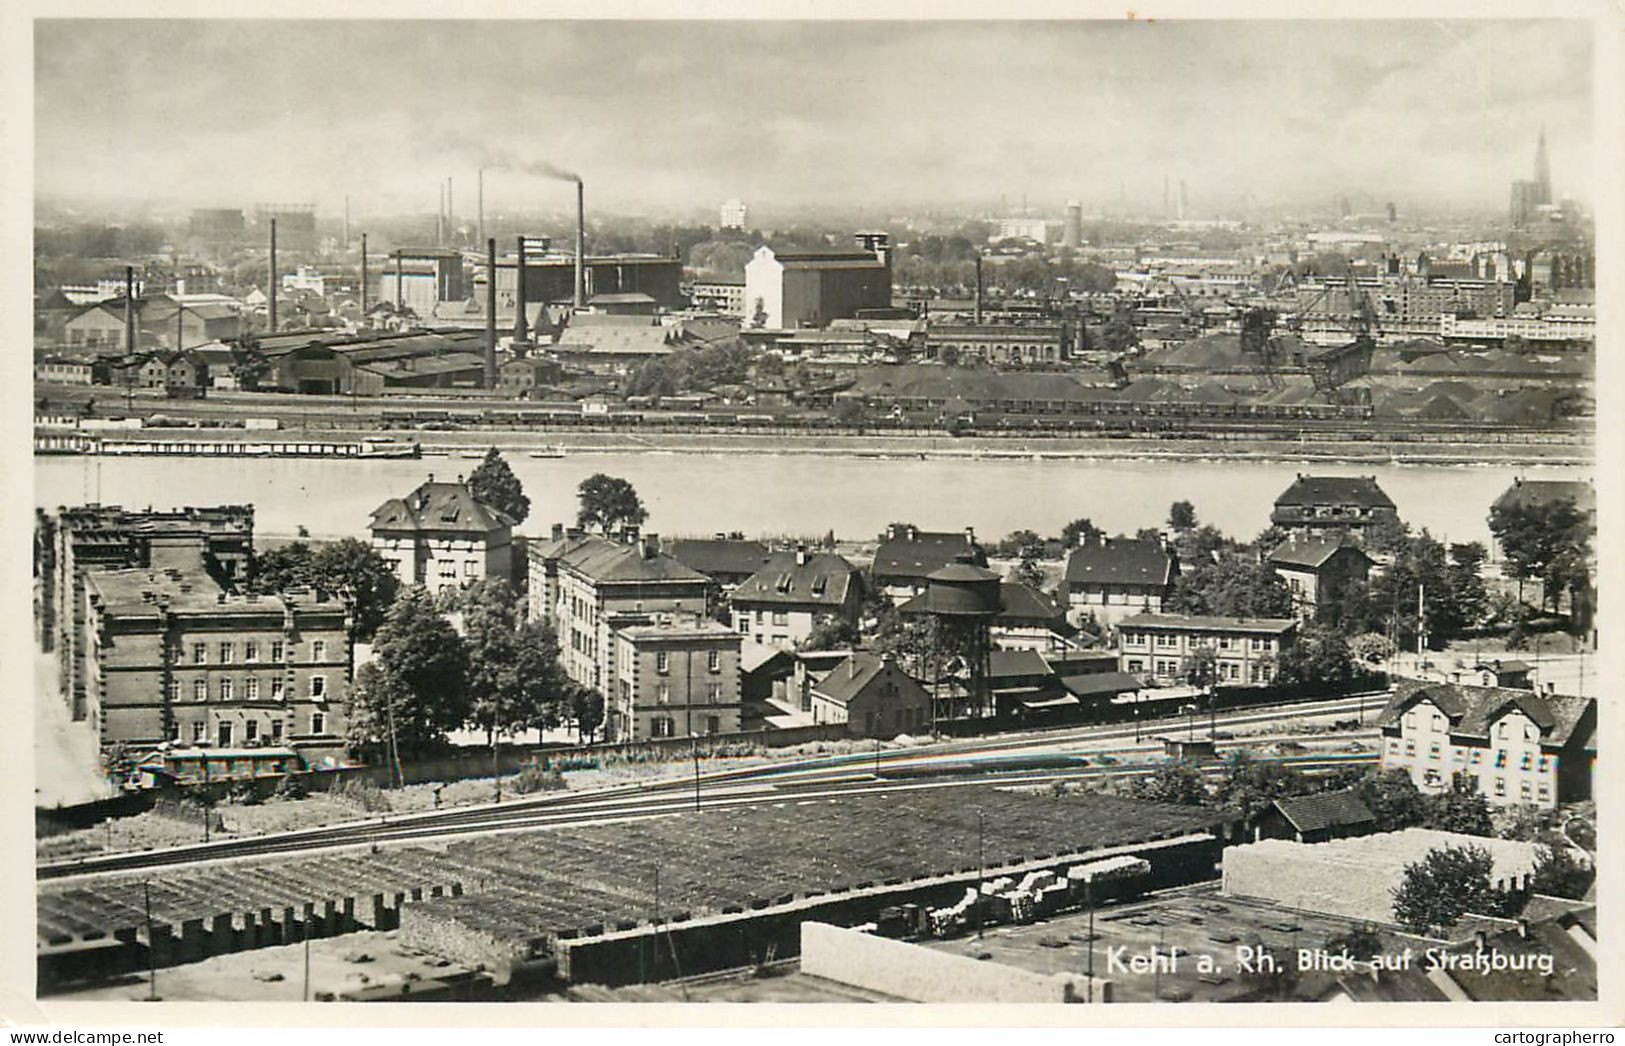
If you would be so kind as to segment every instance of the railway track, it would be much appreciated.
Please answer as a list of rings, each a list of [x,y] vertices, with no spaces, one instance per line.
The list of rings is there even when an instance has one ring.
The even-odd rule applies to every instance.
[[[668,815],[694,809],[697,797],[700,809],[899,788],[951,787],[974,784],[1032,784],[1144,775],[1163,763],[1144,757],[1145,742],[1079,752],[1036,752],[1045,748],[1132,740],[1135,728],[1122,725],[997,740],[953,742],[925,747],[835,755],[739,768],[591,792],[544,796],[502,803],[351,822],[317,829],[38,864],[35,873],[40,882],[226,860],[406,842],[487,832],[528,830]],[[1232,728],[1284,718],[1342,715],[1361,707],[1358,698],[1219,713],[1214,724]],[[1278,761],[1313,773],[1375,761],[1376,753],[1320,753],[1279,757]],[[1142,734],[1152,727],[1184,727],[1184,717],[1142,724]]]

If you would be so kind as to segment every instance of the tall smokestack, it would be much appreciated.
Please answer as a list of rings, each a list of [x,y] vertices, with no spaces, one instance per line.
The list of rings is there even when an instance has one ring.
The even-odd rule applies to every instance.
[[[125,266],[124,320],[125,328],[125,348],[127,354],[134,354],[137,348],[137,333],[134,303],[134,273],[133,266]]]
[[[364,231],[361,236],[360,291],[360,301],[361,321],[365,324],[368,305],[368,240],[367,235]]]
[[[341,250],[347,251],[350,240],[350,198],[347,193],[344,198],[344,210],[342,230]]]
[[[485,388],[494,389],[497,383],[496,364],[496,266],[497,258],[495,237],[487,241],[487,263],[486,330],[484,368]]]
[[[277,221],[273,217],[270,221],[269,258],[269,285],[268,302],[269,308],[268,315],[270,332],[275,333],[277,329],[277,299],[278,291],[277,284],[278,280],[277,271]]]
[[[483,190],[483,167],[478,169],[477,186],[478,237],[482,240],[486,239],[484,223]],[[494,266],[491,274],[494,282]]]
[[[974,323],[978,324],[982,323],[982,299],[983,291],[982,258],[981,253],[978,251],[975,257],[975,284],[973,314]]]
[[[454,177],[448,176],[446,180],[446,215],[447,237],[455,243],[456,237],[454,211]]]
[[[395,251],[396,271],[396,308],[398,314],[401,310],[404,303],[404,281],[402,248],[397,247]]]
[[[585,249],[584,186],[581,180],[577,179],[578,224],[577,228],[574,303],[575,309],[581,309],[585,303],[585,269],[584,265]]]
[[[442,181],[438,187],[438,195],[435,236],[435,246],[441,246],[444,241],[445,219],[445,185]]]
[[[526,313],[527,309],[525,282],[526,270],[526,237],[522,236],[517,237],[515,306],[516,312],[514,331],[514,339],[516,343],[526,343],[529,339]],[[494,269],[491,274],[493,286],[495,275]]]

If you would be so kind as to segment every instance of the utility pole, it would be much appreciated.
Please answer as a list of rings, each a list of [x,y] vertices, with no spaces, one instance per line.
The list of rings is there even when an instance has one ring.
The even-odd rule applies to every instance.
[[[696,812],[700,810],[701,803],[700,788],[700,771],[698,741],[698,737],[691,732],[694,773],[694,805]]]
[[[304,929],[303,938],[303,1001],[310,1002],[310,928],[307,924]]]
[[[361,238],[360,287],[360,304],[361,322],[365,324],[368,305],[368,242],[367,233],[363,232]]]
[[[498,726],[499,700],[497,695],[494,691],[492,696],[493,704],[491,734],[492,742],[492,755],[493,777],[496,804],[501,804],[501,790],[498,736]]]
[[[150,880],[142,880],[144,910],[147,934],[149,975],[149,1001],[157,1001],[158,997],[156,985],[156,961],[150,898]]]
[[[1419,583],[1417,622],[1417,646],[1418,670],[1420,671],[1424,654],[1425,632],[1425,583]]]
[[[270,218],[269,259],[269,279],[268,310],[269,332],[275,334],[277,329],[277,222],[275,218]]]
[[[984,818],[983,810],[978,807],[977,816],[978,881],[975,900],[975,905],[977,928],[977,939],[981,939],[983,935],[983,887],[985,879]]]

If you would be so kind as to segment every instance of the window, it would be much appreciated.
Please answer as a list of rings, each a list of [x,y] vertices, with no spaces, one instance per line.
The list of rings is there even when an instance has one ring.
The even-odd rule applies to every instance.
[[[1408,740],[1405,742],[1406,754],[1409,755],[1415,755],[1415,745],[1413,741]]]
[[[1161,647],[1173,647],[1177,645],[1177,637],[1173,635],[1163,634],[1158,634],[1155,639],[1156,646]]]
[[[1436,760],[1440,758],[1440,747],[1437,743],[1430,745],[1429,758]]]
[[[280,677],[273,677],[270,682],[270,695],[272,699],[281,700],[284,696],[284,680]]]
[[[217,735],[218,743],[222,748],[231,745],[233,741],[233,724],[228,721],[221,721],[217,727]]]
[[[1250,642],[1250,650],[1256,652],[1261,651],[1265,648],[1263,639],[1259,637],[1251,637]]]
[[[720,651],[716,650],[710,650],[707,655],[708,671],[715,673],[721,672],[721,660]]]
[[[230,679],[222,679],[220,682],[220,699],[223,701],[229,701],[233,699],[234,693],[233,681]]]
[[[720,702],[722,697],[722,684],[718,682],[708,683],[707,694],[709,703],[715,704]]]
[[[670,698],[670,684],[662,680],[657,687],[657,701],[663,704],[668,703]]]
[[[1436,732],[1442,731],[1445,725],[1445,721],[1443,715],[1434,714],[1431,718],[1432,729]]]
[[[270,737],[273,742],[281,740],[283,735],[283,720],[274,718],[271,722]]]
[[[251,701],[258,700],[259,694],[259,678],[249,678],[245,683],[245,699]]]
[[[325,713],[318,711],[314,711],[311,717],[311,729],[313,734],[321,734],[325,732]]]
[[[228,664],[232,662],[233,658],[233,644],[229,642],[221,642],[219,645],[219,660],[221,664]]]
[[[1399,738],[1390,738],[1388,742],[1388,749],[1392,752],[1398,752],[1400,744]]]
[[[1413,711],[1406,714],[1404,721],[1404,725],[1407,730],[1415,730],[1417,723],[1417,714]]]
[[[787,612],[780,610],[775,610],[772,614],[772,624],[776,626],[786,626],[788,621]]]
[[[443,580],[455,580],[456,576],[456,565],[454,561],[448,560],[441,560],[439,568],[439,577]]]
[[[755,621],[758,625],[764,623],[764,611],[759,608],[755,610]]]
[[[311,653],[311,660],[314,662],[322,662],[325,658],[325,641],[321,640],[316,640],[312,642]]]
[[[206,643],[194,643],[192,649],[192,660],[194,664],[205,664],[207,661],[206,649],[207,651]]]
[[[244,650],[246,662],[257,662],[259,659],[258,655],[259,647],[256,641],[249,640],[245,642]]]
[[[1494,794],[1497,796],[1506,796],[1506,783],[1504,778],[1497,777],[1494,782]]]
[[[206,724],[200,721],[192,723],[192,741],[195,743],[200,743],[205,739],[206,729]]]
[[[1143,661],[1139,659],[1131,659],[1127,661],[1127,671],[1130,673],[1138,673],[1143,671]]]
[[[651,732],[653,737],[662,738],[675,736],[674,719],[664,716],[658,716],[651,720]]]
[[[194,699],[198,701],[206,701],[208,696],[208,685],[206,680],[200,679],[194,681],[193,689]]]
[[[310,694],[312,698],[320,698],[326,695],[325,676],[315,675],[310,678]]]
[[[270,648],[270,660],[275,663],[280,663],[284,661],[284,653],[285,647],[283,641],[272,641]]]
[[[706,717],[706,732],[713,735],[720,733],[721,721],[719,716],[712,715]]]
[[[259,724],[257,720],[248,720],[245,724],[244,737],[245,741],[252,742],[258,740],[258,732]]]
[[[177,721],[173,721],[170,725],[169,740],[179,742],[182,735],[181,724]]]
[[[1217,642],[1218,649],[1223,650],[1228,650],[1232,649],[1233,638],[1228,636],[1220,636]]]
[[[1520,783],[1520,791],[1521,797],[1525,800],[1530,799],[1532,794],[1532,784],[1528,781],[1524,781]]]
[[[749,633],[749,615],[742,612],[737,617],[737,629],[742,633]]]
[[[1504,721],[1498,724],[1497,733],[1498,738],[1505,739],[1508,735],[1508,723]]]
[[[464,563],[464,576],[467,578],[472,578],[477,576],[477,571],[478,567],[477,562],[473,560],[469,560]]]
[[[1497,749],[1494,764],[1496,768],[1504,768],[1507,764],[1507,752],[1503,749]]]

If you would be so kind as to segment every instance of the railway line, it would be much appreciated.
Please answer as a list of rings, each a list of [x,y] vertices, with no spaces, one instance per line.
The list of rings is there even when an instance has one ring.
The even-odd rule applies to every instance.
[[[978,784],[1033,785],[1147,774],[1162,762],[1148,758],[1133,726],[1115,725],[992,740],[951,742],[925,747],[813,757],[599,790],[370,820],[286,833],[45,863],[35,867],[38,880],[68,879],[245,858],[407,842],[422,842],[459,835],[555,828],[668,815],[696,808],[766,803],[895,789],[939,788]],[[1215,714],[1213,723],[1229,728],[1306,716],[1341,716],[1376,705],[1371,695]],[[1315,773],[1374,761],[1376,752],[1345,753],[1309,752],[1277,758],[1282,763]],[[1154,726],[1184,728],[1184,718],[1142,723],[1141,735]],[[1083,745],[1098,746],[1086,751],[1060,750]]]

